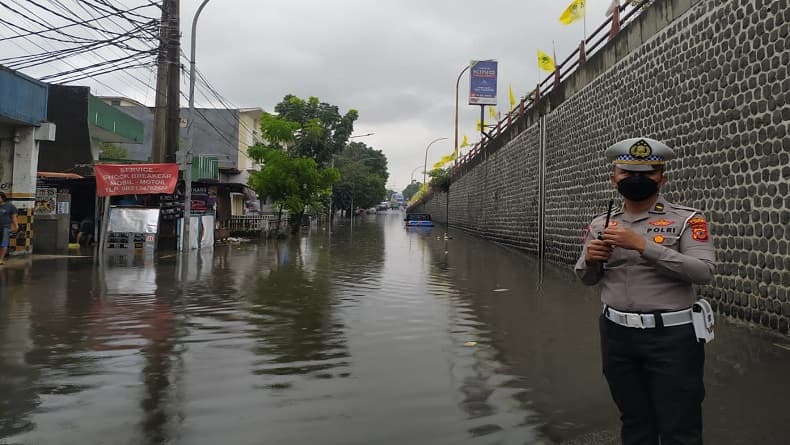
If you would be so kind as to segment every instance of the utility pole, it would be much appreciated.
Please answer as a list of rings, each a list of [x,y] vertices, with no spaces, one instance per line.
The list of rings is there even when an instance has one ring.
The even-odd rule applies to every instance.
[[[176,153],[179,148],[180,132],[180,124],[181,120],[180,113],[180,41],[181,37],[180,30],[180,0],[170,0],[168,51],[167,53],[169,66],[168,77],[167,100],[167,126],[165,142],[164,158],[164,162],[176,162]]]
[[[170,0],[163,0],[160,26],[157,75],[156,90],[156,96],[154,114],[154,127],[151,158],[151,163],[159,163],[164,161],[165,146],[167,99],[167,87],[169,66],[168,51],[168,43],[170,38],[169,25],[170,17],[169,13],[170,9]]]

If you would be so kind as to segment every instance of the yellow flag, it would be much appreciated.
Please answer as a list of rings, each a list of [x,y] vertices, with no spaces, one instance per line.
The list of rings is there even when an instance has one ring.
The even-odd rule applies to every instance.
[[[463,135],[462,144],[461,142],[460,147],[465,147],[469,146],[469,143],[467,135]]]
[[[516,101],[513,93],[512,86],[513,85],[509,85],[509,101],[511,108],[511,110],[515,107]]]
[[[457,158],[457,154],[455,152],[444,156],[438,161],[434,164],[432,168],[435,169],[441,168],[448,163],[456,159]]]
[[[552,72],[556,70],[555,63],[551,56],[545,53],[538,49],[538,65],[541,70]]]
[[[479,120],[477,120],[476,123],[476,128],[478,132],[482,131],[482,122]]]
[[[497,119],[496,111],[496,109],[494,106],[490,106],[489,109],[489,115],[493,121]]]
[[[586,0],[573,0],[571,4],[565,9],[559,18],[559,21],[563,24],[567,25],[571,24],[576,21],[584,18],[585,12],[585,6]]]

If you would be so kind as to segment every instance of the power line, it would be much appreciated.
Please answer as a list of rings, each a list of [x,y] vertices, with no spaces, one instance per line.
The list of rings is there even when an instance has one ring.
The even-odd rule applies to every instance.
[[[115,25],[119,28],[123,27],[115,19],[115,15],[120,13],[121,17],[133,24],[140,23],[130,19],[124,14],[130,11],[142,8],[148,8],[153,3],[149,2],[150,4],[125,10],[121,10],[114,6],[110,6],[114,9],[115,14],[110,13],[104,16],[108,18],[109,22]],[[144,87],[142,90],[147,102],[148,93],[151,89],[150,80],[146,82],[135,76],[126,69],[117,72],[139,83]],[[60,0],[48,0],[55,4],[65,12],[71,14],[76,18],[81,18],[78,14],[64,5]],[[98,19],[91,10],[84,5],[85,1],[77,1],[77,4],[90,16],[95,19]],[[148,22],[152,22],[158,26],[158,21],[149,17],[144,17]],[[107,29],[101,22],[97,22],[97,26],[103,30]],[[93,35],[100,37],[100,33],[95,30],[90,30]],[[124,54],[119,49],[113,48],[116,53]],[[158,41],[158,36],[152,32],[151,33]],[[97,10],[97,11],[100,15],[104,10]],[[69,81],[75,81],[80,79],[73,79]]]
[[[229,110],[239,110],[239,108],[232,104],[229,100],[225,98],[211,85],[203,74],[199,70],[195,69],[197,76],[196,80],[199,80],[219,102],[224,109]],[[255,141],[256,130],[248,127],[240,118],[240,116],[234,116],[237,124],[252,134],[254,143]],[[204,98],[211,103],[211,99],[204,94]],[[199,87],[200,84],[195,83]]]
[[[124,76],[134,81],[125,82],[127,86],[139,84],[143,86],[143,95],[147,95],[151,84],[126,71],[150,65],[144,59],[154,54],[157,49],[150,43],[158,40],[155,30],[158,24],[157,19],[139,14],[147,8],[160,6],[150,1],[143,5],[137,5],[131,8],[119,7],[105,0],[74,0],[77,5],[88,14],[89,18],[82,17],[60,0],[48,0],[65,13],[59,13],[44,5],[39,0],[27,2],[48,13],[47,19],[23,6],[14,9],[4,0],[0,4],[18,15],[22,9],[30,12],[36,19],[24,18],[42,29],[27,29],[15,23],[0,19],[0,24],[12,31],[15,36],[4,36],[3,40],[10,40],[26,54],[4,58],[3,62],[15,69],[25,70],[53,62],[62,64],[70,68],[64,71],[34,76],[60,83],[91,79],[97,84],[123,96],[117,89],[97,79],[98,76],[114,73]],[[93,39],[83,34],[61,33],[74,38],[70,40],[52,36],[51,31],[57,29],[72,29],[91,33],[98,38]],[[81,68],[67,60],[79,56],[92,61]],[[39,53],[25,48],[16,41],[22,40],[44,51]],[[121,56],[104,57],[101,52],[102,48]],[[52,45],[56,43],[70,43],[74,46],[57,48]],[[125,27],[117,20],[124,20],[132,25]],[[52,21],[67,21],[64,25],[53,24]],[[146,48],[140,48],[135,42],[145,43]],[[37,41],[50,46],[51,51]],[[117,30],[111,31],[109,23]]]
[[[29,37],[24,37],[24,40],[27,41],[38,48],[44,51],[48,49],[44,47],[37,42],[33,40]],[[120,95],[124,95],[121,93],[117,90],[103,82],[96,79],[94,79],[95,82],[119,94]],[[59,62],[68,66],[72,68],[77,68],[75,65],[66,60],[56,60]],[[15,41],[11,42],[24,51],[28,50],[20,45]],[[13,33],[20,34],[12,28],[9,28]]]

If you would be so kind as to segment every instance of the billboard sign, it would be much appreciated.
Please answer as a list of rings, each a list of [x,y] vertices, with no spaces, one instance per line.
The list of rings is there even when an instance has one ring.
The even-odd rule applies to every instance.
[[[470,82],[469,105],[496,105],[497,101],[497,72],[498,62],[494,60],[486,60],[484,61],[472,61],[470,64]]]
[[[178,179],[178,164],[172,163],[165,163],[161,164],[103,164],[95,165],[94,169],[96,177],[97,195],[102,197],[111,196],[142,194],[170,194],[174,192]]]

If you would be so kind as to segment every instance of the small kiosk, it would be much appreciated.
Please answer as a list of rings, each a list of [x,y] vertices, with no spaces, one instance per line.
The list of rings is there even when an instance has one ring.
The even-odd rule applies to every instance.
[[[161,164],[95,164],[97,195],[104,198],[101,238],[101,251],[112,251],[119,253],[153,252],[156,248],[160,222],[160,216],[163,212],[161,207],[126,206],[122,205],[110,206],[111,196],[140,195],[173,195],[178,181],[178,165],[174,163],[165,163]]]

